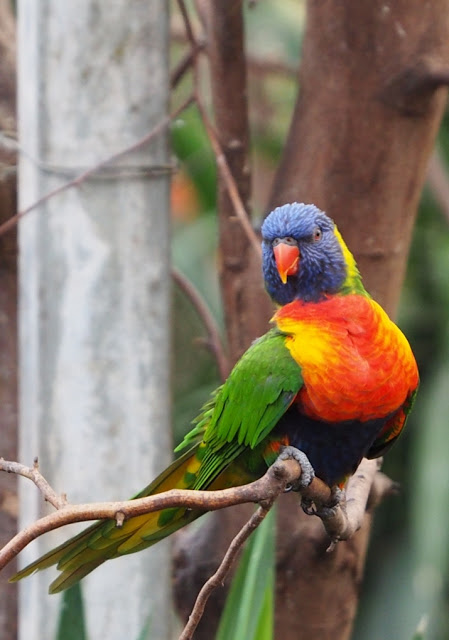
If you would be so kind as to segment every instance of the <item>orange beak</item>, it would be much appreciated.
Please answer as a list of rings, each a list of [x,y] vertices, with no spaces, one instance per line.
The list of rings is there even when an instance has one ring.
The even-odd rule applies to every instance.
[[[294,275],[298,272],[300,255],[298,247],[284,242],[281,242],[274,247],[273,251],[277,267],[282,283],[285,284],[289,275]]]

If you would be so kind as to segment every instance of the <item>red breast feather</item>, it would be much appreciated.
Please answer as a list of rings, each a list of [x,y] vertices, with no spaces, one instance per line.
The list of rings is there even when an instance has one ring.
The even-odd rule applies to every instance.
[[[316,303],[295,301],[282,307],[273,318],[279,329],[289,334],[286,343],[293,357],[301,367],[304,381],[304,386],[298,397],[303,412],[310,417],[331,422],[339,422],[347,420],[369,420],[386,416],[400,408],[418,385],[418,372],[414,357],[406,338],[378,304],[370,298],[356,294],[342,296],[334,296]]]

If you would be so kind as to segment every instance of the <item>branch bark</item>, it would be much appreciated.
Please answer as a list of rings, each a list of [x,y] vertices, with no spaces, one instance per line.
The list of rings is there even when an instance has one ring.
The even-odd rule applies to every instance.
[[[220,491],[203,491],[173,490],[143,498],[123,502],[95,503],[74,505],[68,503],[65,494],[59,496],[39,471],[37,459],[31,467],[0,459],[0,470],[26,477],[34,483],[44,498],[58,510],[34,522],[16,535],[0,551],[0,571],[27,545],[42,534],[68,524],[89,520],[114,519],[119,527],[129,518],[169,507],[185,507],[209,511],[247,502],[259,504],[259,508],[234,538],[216,572],[204,583],[179,640],[189,640],[200,622],[208,599],[217,587],[221,586],[244,542],[261,522],[279,496],[289,484],[296,482],[301,476],[301,466],[293,459],[279,458],[267,471],[263,477],[253,483]],[[322,520],[326,531],[331,540],[349,538],[360,528],[373,481],[378,467],[376,462],[364,460],[348,486],[347,505],[342,504],[331,510],[322,509]],[[303,494],[320,508],[329,502],[331,491],[321,480],[315,477]],[[383,491],[388,490],[388,483],[383,483]],[[298,501],[294,511],[299,512]],[[334,552],[334,543],[329,551]]]
[[[245,503],[272,504],[279,494],[285,491],[286,486],[298,480],[301,475],[301,467],[294,459],[278,459],[267,471],[265,475],[252,483],[218,491],[204,491],[175,489],[146,497],[125,501],[82,504],[69,504],[65,494],[59,495],[39,471],[37,459],[31,468],[17,462],[7,461],[0,457],[0,471],[19,475],[32,481],[40,491],[44,499],[53,505],[57,511],[41,518],[31,524],[11,539],[0,551],[0,570],[4,567],[33,540],[48,532],[68,524],[101,519],[115,519],[119,527],[126,519],[171,507],[185,507],[189,509],[199,509],[205,512]],[[307,497],[318,504],[326,504],[331,496],[330,489],[318,478],[314,478],[306,491]],[[344,517],[339,527],[332,523],[332,535],[344,536],[346,531],[357,528],[357,523],[350,524]],[[358,494],[353,496],[358,500],[364,499]]]

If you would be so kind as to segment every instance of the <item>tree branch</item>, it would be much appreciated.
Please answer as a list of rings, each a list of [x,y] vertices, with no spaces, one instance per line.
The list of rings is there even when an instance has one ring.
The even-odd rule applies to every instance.
[[[39,472],[35,466],[27,467],[21,464],[0,459],[0,470],[24,476],[31,480],[41,492],[44,498],[56,507],[57,511],[41,518],[24,529],[0,550],[0,570],[32,541],[43,534],[68,524],[99,519],[114,519],[121,522],[132,517],[171,507],[181,507],[201,509],[205,511],[211,511],[238,504],[250,502],[257,503],[273,499],[284,491],[286,485],[301,476],[300,466],[294,461],[279,461],[270,467],[265,475],[253,483],[220,491],[172,490],[151,496],[125,501],[92,503],[73,505],[61,498],[57,499],[57,494]],[[319,495],[326,492],[327,486],[316,478],[315,485]]]
[[[60,509],[67,504],[66,494],[58,495],[42,475],[39,470],[38,458],[36,457],[33,463],[33,467],[28,467],[17,462],[6,461],[1,456],[0,461],[0,470],[6,471],[8,473],[13,473],[29,479],[34,483],[42,494],[45,500],[53,505],[56,509]]]
[[[379,474],[383,479],[376,484],[374,481],[381,463],[380,459],[374,460],[363,459],[355,475],[350,478],[348,485],[348,492],[349,496],[345,503],[329,510],[327,515],[324,510],[321,516],[327,532],[331,537],[332,542],[328,550],[333,550],[336,540],[348,540],[362,525],[368,501],[373,485],[377,490],[377,500],[391,490],[392,482],[383,474]],[[203,586],[198,595],[191,613],[179,640],[190,640],[203,615],[208,598],[216,588],[222,586],[241,548],[250,535],[262,522],[274,504],[274,497],[259,507],[234,538],[229,546],[225,555],[217,570],[207,581]],[[315,489],[312,494],[317,501],[317,493]],[[307,491],[302,495],[308,495]]]
[[[250,519],[241,529],[231,542],[223,559],[220,565],[216,571],[207,581],[203,586],[198,595],[193,608],[186,625],[182,633],[178,640],[191,640],[193,634],[201,619],[208,599],[211,594],[217,587],[222,586],[240,550],[245,542],[248,538],[262,522],[273,505],[274,501],[270,501],[265,507],[260,506]]]
[[[176,489],[146,497],[124,501],[95,503],[72,505],[67,502],[65,495],[59,496],[40,473],[36,459],[32,468],[18,463],[0,459],[0,470],[20,475],[29,479],[37,486],[44,498],[54,506],[58,511],[41,518],[21,531],[0,550],[0,570],[32,541],[43,534],[67,524],[100,519],[114,519],[120,527],[125,519],[171,507],[183,507],[208,511],[212,511],[243,503],[256,503],[268,508],[279,495],[285,491],[286,486],[298,480],[301,475],[301,467],[294,459],[283,460],[278,459],[261,478],[249,484],[218,491],[201,491]],[[338,510],[338,516],[321,516],[326,530],[333,540],[346,539],[358,529],[365,510],[371,484],[377,469],[377,463],[372,461],[363,461],[357,472],[348,485],[347,508],[342,507]],[[302,494],[319,507],[327,504],[332,497],[330,488],[317,477]]]
[[[181,273],[176,269],[172,267],[172,276],[175,282],[190,300],[202,321],[208,333],[208,341],[207,343],[215,357],[221,381],[224,381],[229,374],[230,369],[228,360],[224,351],[220,336],[220,333],[209,308],[198,291],[190,281]]]
[[[218,169],[234,211],[248,239],[258,256],[261,255],[260,242],[249,220],[248,213],[243,201],[241,193],[243,191],[243,198],[247,199],[248,185],[242,186],[242,179],[239,188],[217,134],[211,123],[199,91],[199,70],[197,62],[197,55],[201,48],[201,44],[196,38],[184,0],[178,0],[178,4],[184,23],[187,37],[191,48],[190,55],[193,71],[194,97],[207,134],[214,152]],[[247,144],[234,137],[232,151],[235,156],[235,152],[247,154]],[[249,172],[246,167],[245,182],[248,182]],[[231,110],[230,114],[235,120],[235,111]]]

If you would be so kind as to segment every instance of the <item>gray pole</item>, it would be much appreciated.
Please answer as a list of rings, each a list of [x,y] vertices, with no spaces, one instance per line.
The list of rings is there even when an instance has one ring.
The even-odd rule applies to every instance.
[[[153,176],[138,169],[167,163],[167,138],[161,135],[151,145],[120,160],[114,179],[100,174],[50,200],[20,221],[20,460],[29,464],[38,454],[42,471],[57,491],[66,492],[71,502],[128,498],[144,486],[168,463],[171,444],[169,421],[169,242],[168,238],[169,176]],[[21,209],[82,170],[138,140],[165,116],[167,103],[168,9],[166,0],[19,0],[19,63],[20,205]],[[107,563],[82,582],[90,640],[135,639],[150,616],[153,640],[169,638],[170,603],[168,546],[160,543],[155,549]],[[20,639],[53,640],[60,599],[46,594],[52,571],[45,571],[21,583]],[[21,524],[28,524],[48,509],[31,485],[21,482]],[[76,531],[72,528],[40,539],[21,556],[26,563]]]

